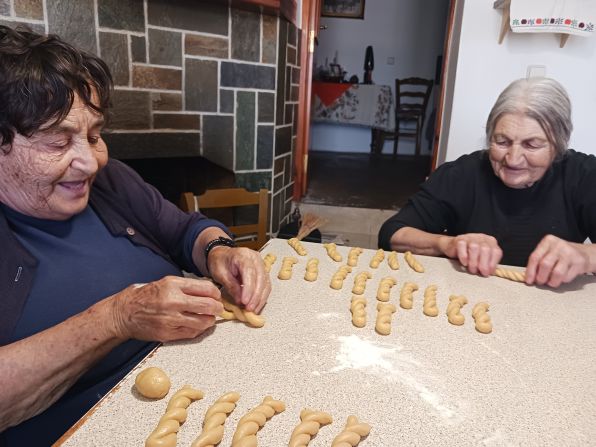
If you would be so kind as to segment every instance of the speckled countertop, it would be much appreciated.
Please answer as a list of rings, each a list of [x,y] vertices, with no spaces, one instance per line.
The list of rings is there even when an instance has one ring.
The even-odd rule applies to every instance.
[[[375,251],[366,249],[338,292],[329,287],[331,275],[347,260],[348,247],[337,247],[344,259],[340,264],[331,260],[321,244],[303,243],[309,254],[300,258],[284,240],[272,239],[261,252],[278,255],[271,271],[273,290],[263,314],[267,324],[261,329],[252,329],[239,322],[219,322],[213,330],[196,340],[163,345],[135,369],[61,440],[63,446],[141,446],[164,412],[169,396],[186,383],[205,392],[205,398],[190,405],[187,419],[178,435],[178,446],[189,446],[199,433],[206,409],[223,393],[234,390],[242,396],[227,422],[222,446],[229,446],[239,418],[269,395],[286,403],[286,411],[273,417],[258,433],[259,446],[285,447],[304,407],[330,412],[335,422],[322,428],[309,446],[329,446],[333,438],[343,429],[347,416],[353,413],[373,427],[370,435],[359,444],[363,447],[429,446],[596,445],[596,276],[584,276],[557,290],[529,286],[494,277],[484,278],[464,273],[456,263],[445,259],[417,256],[427,271],[421,274],[411,270],[399,253],[400,270],[390,271],[385,259],[377,270],[367,266]],[[168,397],[154,402],[139,397],[134,390],[134,377],[145,366],[157,366],[168,372],[173,385]],[[391,275],[399,282],[391,291],[391,302],[397,306],[390,336],[380,336],[374,331],[377,287],[381,278]],[[364,270],[372,272],[364,294],[367,299],[368,324],[360,330],[351,324],[350,303],[354,274]],[[494,331],[486,336],[475,331],[471,313],[472,305],[481,300],[489,302]],[[463,308],[466,323],[459,327],[448,324],[444,311],[450,294],[464,294],[470,303]],[[441,313],[434,319],[422,314],[423,289],[432,283],[438,286],[437,303]],[[399,292],[405,281],[418,283],[412,311],[399,308]],[[298,257],[291,280],[281,281],[276,278],[284,255]],[[310,256],[320,259],[318,281],[311,283],[304,280],[305,265]]]

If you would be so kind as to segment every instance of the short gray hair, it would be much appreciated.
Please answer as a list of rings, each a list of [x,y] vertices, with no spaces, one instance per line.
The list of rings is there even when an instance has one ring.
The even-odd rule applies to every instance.
[[[545,133],[549,141],[553,146],[557,158],[563,155],[567,149],[573,127],[571,119],[571,104],[568,94],[561,84],[553,79],[544,77],[520,79],[513,82],[500,94],[487,119],[486,130],[487,145],[490,146],[496,124],[503,114],[512,113],[521,113],[537,121]]]

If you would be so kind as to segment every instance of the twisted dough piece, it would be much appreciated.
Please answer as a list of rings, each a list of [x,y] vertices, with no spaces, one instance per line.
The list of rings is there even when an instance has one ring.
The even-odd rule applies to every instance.
[[[224,311],[220,315],[220,317],[226,320],[238,320],[248,324],[253,327],[258,328],[263,327],[265,323],[264,318],[258,315],[253,312],[245,310],[226,300],[222,300]]]
[[[406,282],[402,288],[400,295],[400,306],[405,309],[412,309],[413,305],[413,292],[417,291],[419,287],[417,284],[410,282]]]
[[[278,258],[273,254],[270,253],[266,254],[263,260],[266,272],[270,272],[271,268],[271,267],[276,260]]]
[[[224,425],[228,416],[235,408],[240,396],[237,392],[230,392],[220,397],[207,411],[205,415],[202,428],[202,433],[196,438],[190,447],[214,447],[222,441],[224,433]]]
[[[347,266],[348,265],[352,267],[353,267],[357,265],[358,258],[359,256],[363,251],[363,249],[358,247],[354,247],[356,248],[351,248],[348,254]]]
[[[332,423],[333,420],[331,415],[327,413],[319,411],[315,411],[308,409],[303,409],[300,414],[301,423],[297,425],[293,431],[289,442],[288,447],[307,447],[312,437],[318,433],[321,426]]]
[[[342,261],[342,257],[337,251],[337,247],[335,243],[324,243],[323,245],[331,259],[332,259],[337,262],[341,262]]]
[[[380,281],[377,293],[377,299],[384,302],[389,301],[391,287],[392,287],[398,283],[394,278],[390,277],[385,277]]]
[[[371,260],[369,264],[371,268],[375,268],[376,269],[384,259],[385,257],[384,251],[382,249],[378,249],[377,251]]]
[[[390,268],[394,270],[398,270],[400,266],[398,261],[397,252],[393,251],[391,252],[390,252],[387,258],[387,262]]]
[[[366,286],[366,283],[367,279],[371,279],[372,275],[368,271],[364,271],[357,274],[354,281],[354,285],[352,290],[352,294],[353,293],[357,295],[362,295]]]
[[[352,314],[352,322],[355,327],[361,328],[366,325],[366,299],[360,296],[352,296],[350,310]]]
[[[391,332],[391,323],[392,313],[396,312],[396,308],[392,303],[387,303],[379,302],[377,305],[377,317],[375,329],[378,334],[383,335],[389,335]]]
[[[318,275],[318,268],[319,260],[315,258],[310,258],[312,259],[309,259],[306,265],[306,270],[305,274],[304,279],[308,281],[314,281],[317,279]]]
[[[461,313],[461,309],[464,305],[468,303],[467,298],[463,296],[450,295],[449,299],[449,303],[446,312],[449,322],[454,325],[464,325],[465,317]]]
[[[257,442],[256,433],[272,416],[285,410],[285,403],[275,400],[270,396],[266,396],[261,404],[248,412],[239,421],[232,440],[232,447],[257,447]]]
[[[177,440],[177,433],[180,429],[180,425],[186,421],[187,415],[187,408],[192,401],[202,399],[204,395],[202,391],[191,388],[189,385],[185,385],[172,396],[169,401],[165,413],[160,419],[157,426],[154,430],[148,437],[145,442],[145,447],[175,447]]]
[[[423,309],[424,314],[430,317],[434,317],[438,316],[439,311],[437,307],[436,302],[437,286],[433,284],[428,286],[425,290],[424,294]]]
[[[341,289],[343,286],[343,281],[352,270],[351,266],[345,265],[339,268],[338,270],[332,277],[330,285],[331,288],[337,290]]]
[[[525,272],[518,271],[514,270],[509,270],[501,268],[497,268],[493,274],[495,276],[517,282],[525,282]]]
[[[281,280],[288,280],[291,278],[292,274],[292,266],[297,263],[299,263],[297,259],[293,257],[284,257],[282,261],[282,265],[280,270],[278,274],[278,278]]]
[[[336,436],[332,442],[331,447],[354,447],[358,445],[362,437],[367,436],[370,432],[371,428],[369,424],[359,422],[358,418],[354,415],[349,416],[344,430]]]
[[[419,273],[423,273],[424,272],[424,268],[423,267],[409,250],[404,253],[404,257],[408,265],[415,271]]]
[[[297,254],[301,256],[305,256],[307,253],[306,249],[303,246],[300,241],[296,238],[292,238],[288,240],[288,244],[297,252]]]
[[[484,302],[480,302],[475,304],[472,310],[472,315],[475,321],[475,327],[478,332],[485,334],[492,332],[492,323],[490,317],[487,312],[490,307],[488,303]]]

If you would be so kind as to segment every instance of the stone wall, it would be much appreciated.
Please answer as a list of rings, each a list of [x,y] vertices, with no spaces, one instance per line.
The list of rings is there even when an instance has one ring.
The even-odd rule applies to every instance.
[[[227,1],[171,0],[0,0],[0,23],[10,25],[27,24],[37,31],[57,34],[78,47],[101,56],[109,65],[115,80],[114,109],[104,135],[113,157],[127,160],[200,156],[234,173],[235,183],[250,190],[266,187],[271,191],[271,232],[276,233],[281,223],[285,222],[290,211],[293,182],[293,156],[295,143],[299,72],[299,30],[285,19],[262,13],[258,9],[229,7]]]

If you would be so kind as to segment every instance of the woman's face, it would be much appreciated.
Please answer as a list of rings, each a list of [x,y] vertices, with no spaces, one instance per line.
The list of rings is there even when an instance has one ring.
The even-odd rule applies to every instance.
[[[49,129],[38,131],[29,138],[17,133],[8,153],[0,153],[0,202],[23,214],[43,219],[58,220],[65,220],[84,210],[88,202],[91,185],[98,171],[107,163],[108,158],[107,147],[99,134],[105,121],[102,116],[88,107],[76,96],[69,114],[63,121]]]
[[[531,186],[543,176],[552,163],[555,157],[555,151],[547,136],[537,121],[523,114],[504,114],[499,119],[496,124],[492,139],[490,143],[489,156],[495,174],[507,187],[519,189]]]

